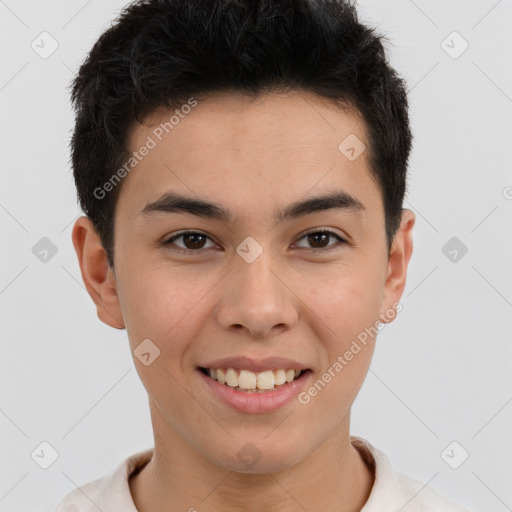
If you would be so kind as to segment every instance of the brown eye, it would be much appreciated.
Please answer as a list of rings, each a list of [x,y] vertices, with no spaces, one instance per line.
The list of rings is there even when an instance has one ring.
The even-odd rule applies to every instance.
[[[163,242],[163,246],[169,246],[171,250],[175,250],[179,252],[198,252],[203,249],[205,249],[205,242],[211,238],[206,235],[199,232],[187,231],[189,232],[183,232],[179,234],[174,236]],[[181,239],[182,239],[184,247],[176,244],[175,241]],[[170,246],[177,245],[177,250]]]
[[[317,230],[309,232],[302,236],[300,240],[306,239],[312,249],[325,249],[331,246],[337,244],[329,244],[329,239],[335,238],[342,244],[347,242],[334,232],[327,230]]]

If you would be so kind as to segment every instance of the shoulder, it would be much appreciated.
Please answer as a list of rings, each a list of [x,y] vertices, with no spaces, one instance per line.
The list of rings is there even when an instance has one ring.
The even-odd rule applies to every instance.
[[[395,472],[396,476],[405,499],[410,500],[408,506],[404,507],[403,512],[470,512],[469,510],[457,504],[439,493],[429,486],[422,482],[401,473]]]
[[[113,473],[102,477],[79,487],[68,493],[56,507],[54,512],[97,512],[100,510],[111,512],[137,512],[130,493],[129,480],[130,476],[134,471],[139,470],[150,461],[153,454],[153,449],[149,449],[132,455],[121,462]]]
[[[361,512],[381,512],[385,510],[399,510],[403,512],[470,512],[469,510],[455,503],[442,495],[424,483],[401,473],[395,471],[392,467],[389,459],[385,453],[375,447],[365,439],[351,435],[351,443],[359,452],[362,458],[372,470],[375,476],[374,484],[369,497]]]
[[[97,512],[99,505],[98,501],[100,501],[102,490],[108,487],[108,483],[111,477],[109,476],[105,476],[80,487],[68,493],[58,505],[54,512]]]

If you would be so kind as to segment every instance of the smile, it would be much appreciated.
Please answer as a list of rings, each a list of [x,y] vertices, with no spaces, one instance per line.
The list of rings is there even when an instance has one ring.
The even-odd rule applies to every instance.
[[[289,383],[300,377],[304,371],[299,369],[283,369],[267,370],[259,372],[253,372],[245,369],[227,368],[203,368],[199,367],[200,371],[214,380],[238,391],[261,393],[279,389]]]

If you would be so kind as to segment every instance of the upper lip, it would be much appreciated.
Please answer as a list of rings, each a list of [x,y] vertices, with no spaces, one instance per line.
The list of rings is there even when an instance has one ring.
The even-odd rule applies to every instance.
[[[271,369],[290,369],[305,370],[309,368],[301,363],[287,358],[277,357],[270,357],[257,360],[242,356],[236,357],[229,357],[212,361],[200,365],[200,367],[207,368],[232,368],[248,370],[254,372],[260,372]]]

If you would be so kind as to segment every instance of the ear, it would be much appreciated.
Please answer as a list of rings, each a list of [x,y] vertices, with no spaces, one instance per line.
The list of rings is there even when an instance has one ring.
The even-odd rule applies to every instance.
[[[72,234],[72,240],[78,259],[84,284],[89,294],[96,305],[98,318],[106,324],[117,329],[124,329],[125,327],[117,292],[113,269],[109,266],[105,250],[95,229],[89,218],[82,215],[74,224]]]
[[[416,218],[413,210],[403,209],[401,223],[391,246],[388,262],[388,267],[382,304],[382,309],[380,313],[380,321],[383,323],[389,323],[393,321],[401,307],[397,306],[402,295],[406,284],[406,277],[408,265],[412,254],[413,247],[412,232]]]

